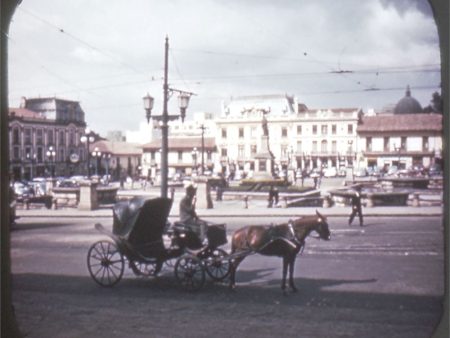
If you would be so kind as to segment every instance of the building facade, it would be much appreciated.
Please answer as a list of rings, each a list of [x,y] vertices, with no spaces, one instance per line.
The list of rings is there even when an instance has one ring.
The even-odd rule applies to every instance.
[[[243,97],[232,99],[228,104],[224,104],[220,118],[216,119],[217,129],[216,139],[219,156],[220,166],[223,172],[236,170],[245,174],[251,174],[255,169],[255,157],[263,147],[262,142],[264,133],[268,133],[269,147],[274,159],[274,167],[276,172],[299,169],[309,171],[316,168],[353,166],[358,152],[357,145],[357,124],[362,115],[362,110],[358,108],[326,109],[309,109],[303,104],[299,104],[294,97],[286,95],[268,95],[264,96]]]
[[[416,166],[422,166],[426,168],[437,163],[442,165],[442,133],[443,131],[441,114],[425,114],[421,113],[411,114],[405,114],[400,114],[372,116],[363,117],[358,129],[359,142],[361,149],[361,161],[360,165],[365,168],[368,167],[375,167],[387,171],[391,166],[395,166],[400,169],[404,169]]]
[[[86,171],[87,159],[87,147],[80,140],[85,131],[86,126],[84,113],[79,102],[54,98],[44,98],[30,99],[22,98],[20,108],[9,108],[9,140],[10,162],[10,172],[15,180],[25,179],[29,180],[35,177],[56,176],[68,176]]]

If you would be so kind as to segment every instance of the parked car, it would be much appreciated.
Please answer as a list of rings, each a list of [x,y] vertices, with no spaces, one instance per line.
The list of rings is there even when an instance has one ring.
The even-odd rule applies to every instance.
[[[16,199],[18,202],[22,202],[23,200],[27,198],[32,197],[35,195],[34,189],[28,182],[22,181],[17,181],[13,183],[13,188]]]
[[[59,184],[59,187],[64,188],[66,188],[77,187],[77,186],[76,182],[70,179],[66,179],[62,180]]]
[[[338,173],[336,167],[329,167],[331,168],[326,168],[323,173],[324,177],[336,177]]]
[[[396,176],[398,169],[398,167],[394,165],[393,165],[389,167],[387,172],[387,176]]]
[[[443,174],[441,166],[437,164],[435,164],[430,167],[428,172],[429,176],[441,176]]]

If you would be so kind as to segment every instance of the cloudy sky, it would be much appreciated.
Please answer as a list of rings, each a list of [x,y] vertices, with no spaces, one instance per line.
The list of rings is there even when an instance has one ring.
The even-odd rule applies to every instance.
[[[220,114],[221,102],[236,96],[267,94],[291,94],[310,108],[362,107],[365,111],[370,108],[380,109],[404,97],[406,85],[410,85],[414,97],[424,106],[428,105],[433,92],[440,91],[440,60],[438,34],[430,6],[426,0],[341,0],[224,1],[220,0],[64,0],[23,0],[13,18],[9,33],[9,74],[10,106],[17,107],[21,97],[56,97],[80,101],[89,127],[105,135],[108,130],[136,130],[145,117],[142,98],[147,92],[156,98],[154,113],[161,113],[165,37],[169,35],[169,82],[171,87],[197,93],[191,100],[189,112],[206,111]],[[178,111],[174,97],[169,104],[170,112]]]

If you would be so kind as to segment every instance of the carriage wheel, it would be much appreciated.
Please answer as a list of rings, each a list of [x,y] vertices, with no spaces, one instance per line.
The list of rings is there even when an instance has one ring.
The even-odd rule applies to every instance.
[[[100,285],[106,287],[110,287],[119,282],[122,277],[124,270],[124,258],[122,254],[118,249],[117,245],[110,241],[102,240],[93,244],[88,251],[87,259],[87,263],[90,274],[94,281]]]
[[[130,261],[130,266],[135,275],[140,276],[146,277],[155,276],[155,273],[157,270],[158,263],[156,262],[147,263],[135,261]]]
[[[185,255],[177,259],[175,266],[175,276],[177,280],[183,288],[189,291],[194,291],[198,290],[203,287],[205,280],[205,272],[202,263],[200,259],[194,256],[190,255]]]
[[[226,258],[228,255],[226,251],[219,248],[215,248],[212,252],[211,256],[207,258],[206,263],[206,271],[209,276],[216,281],[220,281],[227,277],[230,272],[230,261]]]

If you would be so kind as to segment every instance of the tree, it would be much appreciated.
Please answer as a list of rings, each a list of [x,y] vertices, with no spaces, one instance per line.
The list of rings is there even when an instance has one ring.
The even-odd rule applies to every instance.
[[[432,95],[432,98],[429,105],[423,109],[424,113],[441,113],[442,115],[443,109],[443,100],[441,96],[438,92],[434,92]]]

